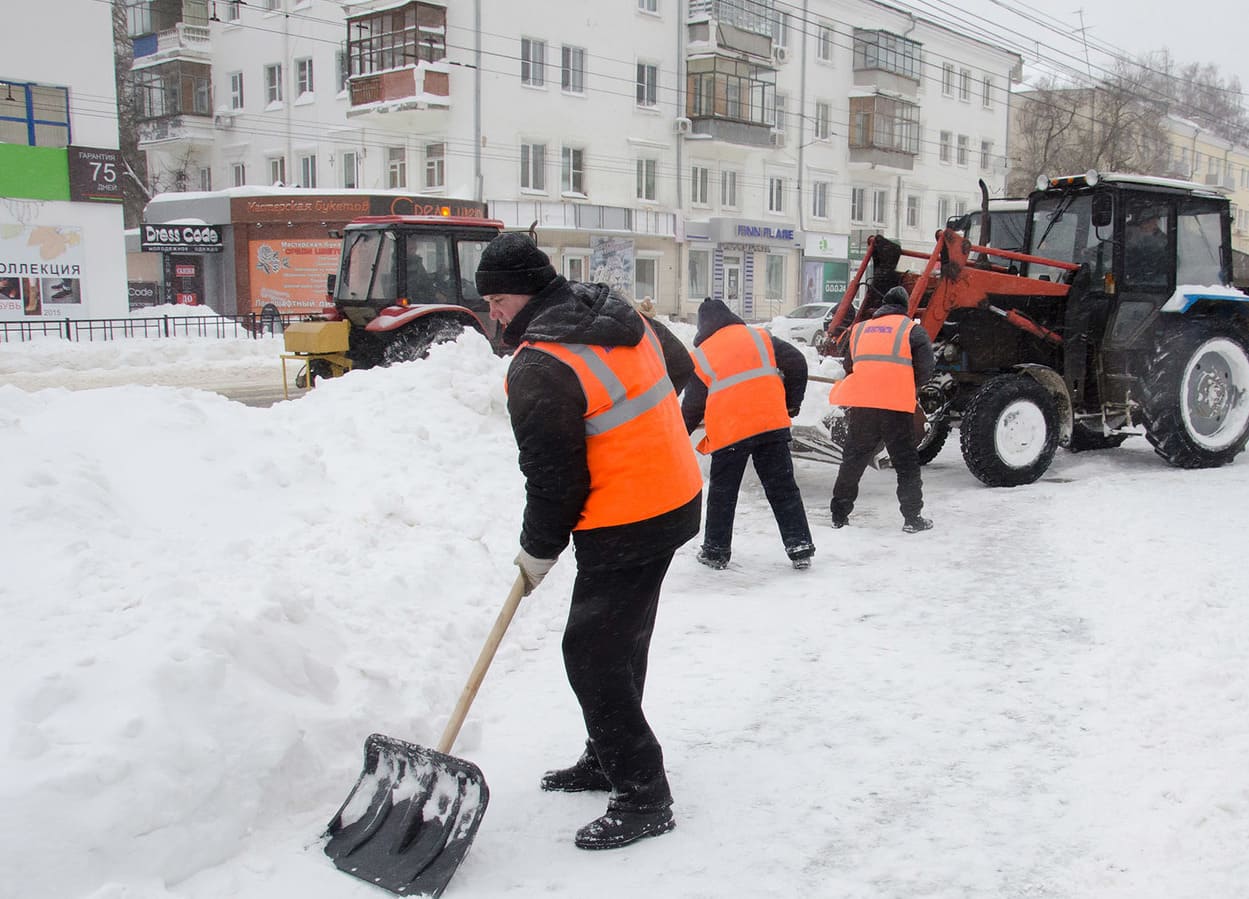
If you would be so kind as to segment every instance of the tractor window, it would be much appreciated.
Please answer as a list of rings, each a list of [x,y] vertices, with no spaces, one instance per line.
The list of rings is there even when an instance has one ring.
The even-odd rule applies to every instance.
[[[1091,225],[1091,194],[1069,194],[1042,197],[1036,201],[1033,213],[1032,233],[1034,244],[1030,249],[1033,255],[1066,262],[1084,263],[1097,254],[1098,240],[1097,230]],[[1029,276],[1055,281],[1062,281],[1067,275],[1065,270],[1032,263],[1029,269]]]
[[[406,237],[406,295],[413,303],[430,302],[456,302],[456,296],[447,245],[446,236],[409,233]]]
[[[481,299],[475,287],[475,274],[482,254],[489,241],[485,240],[459,240],[456,245],[459,261],[459,269],[462,277],[461,286],[464,298],[477,300]]]
[[[350,244],[345,254],[338,290],[338,300],[394,300],[396,296],[395,241],[393,233],[372,230],[349,233]]]
[[[1172,220],[1170,204],[1156,202],[1156,198],[1138,197],[1125,193],[1124,235],[1123,239],[1124,255],[1123,279],[1126,289],[1164,291],[1170,288],[1170,255],[1169,236]]]
[[[1196,211],[1192,214],[1186,214],[1184,209],[1177,219],[1178,253],[1176,283],[1200,286],[1220,285],[1225,283],[1221,257],[1222,233],[1221,217],[1218,210]]]

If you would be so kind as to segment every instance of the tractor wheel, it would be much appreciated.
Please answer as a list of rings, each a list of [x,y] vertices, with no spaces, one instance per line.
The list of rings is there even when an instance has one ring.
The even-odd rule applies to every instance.
[[[917,448],[920,464],[924,466],[937,457],[944,445],[951,431],[951,426],[947,418],[942,418],[934,423],[930,420],[926,425],[924,436],[919,442]]]
[[[1117,447],[1127,440],[1130,435],[1126,434],[1116,434],[1106,435],[1076,421],[1073,425],[1072,433],[1066,448],[1073,453],[1113,448]]]
[[[991,487],[1011,487],[1032,483],[1042,476],[1051,464],[1058,442],[1058,415],[1053,396],[1038,382],[1024,373],[997,376],[985,383],[973,396],[964,412],[960,427],[961,450],[968,468],[976,478]]]
[[[1141,411],[1146,434],[1156,453],[1173,465],[1184,468],[1205,468],[1225,465],[1244,449],[1249,436],[1249,344],[1244,331],[1228,319],[1198,318],[1182,322],[1180,327],[1161,332],[1156,339],[1146,375],[1142,382],[1143,393]]]
[[[433,345],[457,339],[464,329],[463,323],[449,319],[443,319],[424,323],[419,323],[408,327],[394,336],[384,347],[382,355],[384,365],[388,365],[424,359]]]

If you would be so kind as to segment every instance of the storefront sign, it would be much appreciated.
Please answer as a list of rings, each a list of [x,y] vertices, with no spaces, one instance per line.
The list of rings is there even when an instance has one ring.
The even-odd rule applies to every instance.
[[[67,153],[70,200],[74,202],[98,202],[121,203],[124,199],[122,184],[124,165],[120,151],[113,149],[103,149],[69,146]]]
[[[849,274],[849,262],[815,262],[809,261],[804,264],[804,270],[802,303],[829,302],[839,302],[843,297],[848,286]]]
[[[486,203],[433,197],[397,197],[373,196],[370,205],[370,214],[385,215],[455,216],[459,217],[482,218],[486,217]]]
[[[780,246],[793,247],[800,246],[803,241],[803,233],[788,225],[712,217],[709,221],[707,227],[709,239],[719,243],[749,246],[772,247]]]
[[[0,228],[0,318],[11,319],[27,316],[46,316],[81,315],[83,300],[82,280],[84,271],[83,229],[70,226],[6,224]]]
[[[173,224],[151,225],[144,223],[140,229],[142,252],[161,252],[220,253],[223,245],[222,230],[220,226],[206,225],[177,225]]]
[[[160,288],[158,282],[146,281],[128,281],[129,308],[133,310],[158,305],[160,301]]]
[[[847,260],[849,253],[849,235],[845,234],[821,233],[807,231],[805,237],[804,254],[808,259]]]

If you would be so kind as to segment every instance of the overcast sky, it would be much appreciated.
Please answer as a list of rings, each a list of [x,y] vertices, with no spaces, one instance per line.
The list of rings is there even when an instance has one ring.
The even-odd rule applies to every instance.
[[[1038,55],[1084,73],[1091,67],[1095,76],[1110,64],[1107,52],[1133,57],[1167,47],[1178,64],[1214,62],[1225,78],[1234,75],[1240,79],[1242,91],[1249,88],[1249,56],[1246,52],[1241,14],[1231,0],[1214,0],[1189,9],[1159,0],[1099,0],[963,0],[948,6],[929,0],[903,0],[899,5],[929,19],[966,30],[982,29],[986,40],[1021,52],[1031,74]],[[1088,39],[1088,62],[1080,35],[1081,8]]]

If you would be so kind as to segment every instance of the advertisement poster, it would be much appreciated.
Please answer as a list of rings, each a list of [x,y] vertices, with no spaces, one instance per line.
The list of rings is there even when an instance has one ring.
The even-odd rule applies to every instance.
[[[0,223],[0,318],[10,320],[26,316],[65,316],[82,314],[83,294],[81,283],[84,257],[82,228],[47,225],[24,225],[17,223]]]
[[[631,239],[614,237],[596,237],[591,239],[590,282],[605,283],[628,297],[632,297],[634,286],[634,243]]]
[[[802,304],[821,302],[839,302],[843,297],[848,285],[849,275],[849,262],[806,262],[804,266]]]
[[[288,239],[249,240],[249,257],[251,269],[251,289],[254,309],[259,310],[272,304],[280,313],[301,314],[319,312],[326,304],[327,275],[337,273],[341,242],[333,239]]]

